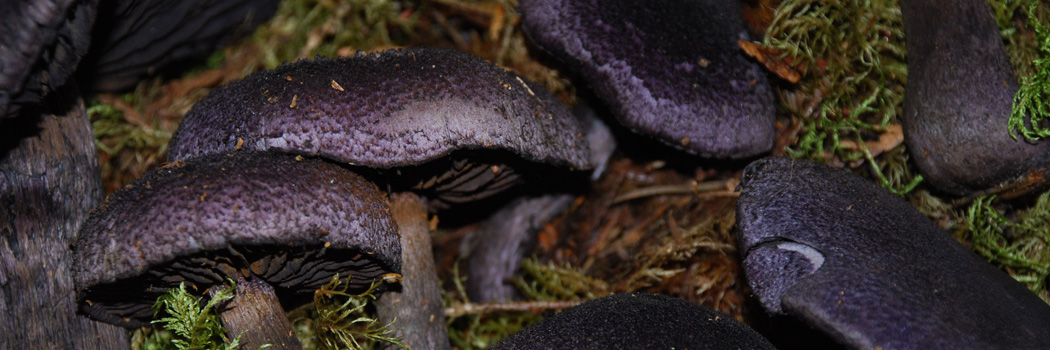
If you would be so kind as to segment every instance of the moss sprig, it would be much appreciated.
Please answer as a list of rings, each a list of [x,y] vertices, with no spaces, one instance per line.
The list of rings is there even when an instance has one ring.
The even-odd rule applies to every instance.
[[[1021,77],[1020,86],[1014,97],[1013,106],[1008,122],[1008,129],[1011,136],[1016,140],[1018,131],[1025,139],[1036,140],[1050,136],[1050,128],[1043,122],[1050,117],[1050,30],[1039,21],[1036,12],[1039,2],[1031,2],[1028,6],[1028,25],[1033,29],[1035,37],[1038,43],[1038,50],[1040,58],[1032,60],[1033,71],[1031,75]]]
[[[283,63],[318,56],[330,57],[351,55],[357,50],[382,49],[402,45],[413,36],[419,16],[413,3],[394,0],[351,0],[343,1],[306,0],[282,2],[275,17],[259,28],[253,35],[252,40],[261,50],[259,67],[271,69]]]
[[[1009,219],[993,206],[994,196],[984,196],[976,198],[965,214],[969,227],[969,239],[973,244],[972,249],[998,266],[1005,267],[1010,275],[1049,302],[1050,298],[1047,293],[1047,282],[1050,275],[1050,191],[1040,196],[1035,205],[1026,211],[1019,212],[1017,220],[1013,221]]]
[[[903,88],[906,77],[905,50],[902,17],[896,0],[786,0],[781,3],[761,45],[775,52],[781,52],[781,59],[792,63],[800,71],[802,77],[795,88],[781,92],[788,108],[799,121],[798,141],[785,152],[793,157],[825,161],[832,156],[845,163],[863,159],[864,155],[860,148],[843,146],[842,139],[851,140],[855,137],[870,138],[884,131],[889,124],[895,122],[903,101]]]
[[[351,279],[340,280],[337,273],[328,284],[315,291],[312,305],[313,309],[304,317],[299,317],[292,321],[297,336],[305,349],[372,349],[379,343],[393,344],[408,349],[407,345],[401,342],[399,338],[393,335],[396,320],[388,324],[383,324],[365,310],[376,297],[374,293],[383,282],[380,280],[374,281],[366,291],[358,293],[350,292],[349,288]]]
[[[233,286],[226,287],[210,298],[206,303],[202,302],[203,297],[196,296],[186,291],[184,282],[177,288],[173,288],[159,298],[153,306],[156,314],[164,313],[169,316],[152,321],[152,323],[162,325],[163,329],[171,332],[170,343],[166,344],[155,344],[152,348],[167,349],[172,348],[180,350],[210,350],[214,349],[231,350],[238,348],[239,336],[233,339],[228,339],[224,328],[218,315],[212,312],[217,304],[223,301],[233,298]],[[158,339],[163,340],[167,337],[158,332]]]

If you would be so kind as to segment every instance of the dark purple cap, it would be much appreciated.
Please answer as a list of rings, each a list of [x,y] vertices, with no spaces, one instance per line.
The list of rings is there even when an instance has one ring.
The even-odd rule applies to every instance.
[[[738,40],[748,40],[739,2],[718,0],[682,1],[520,0],[524,31],[539,45],[580,73],[610,107],[623,124],[637,132],[653,136],[673,146],[698,155],[721,158],[743,158],[767,152],[772,148],[774,136],[774,100],[764,71],[739,49]]]
[[[612,295],[589,301],[561,312],[509,337],[496,345],[494,349],[681,349],[701,350],[728,349],[775,349],[768,341],[751,328],[723,314],[694,303],[664,295],[641,293]]]
[[[744,170],[737,210],[739,249],[743,254],[743,269],[756,296],[768,312],[795,316],[853,349],[922,349],[1050,349],[1050,307],[1034,293],[963,246],[900,197],[859,176],[810,161],[768,157],[754,162]]]
[[[568,109],[543,88],[497,66],[469,54],[445,49],[408,49],[358,55],[352,58],[304,60],[252,75],[215,91],[197,104],[185,118],[171,141],[168,160],[185,159],[204,154],[233,152],[238,149],[279,151],[307,155],[319,155],[342,162],[378,168],[389,168],[416,165],[440,158],[460,149],[499,149],[511,151],[528,160],[585,169],[589,168],[587,142],[581,127]]]
[[[184,282],[202,292],[211,285],[226,283],[226,277],[251,274],[263,279],[279,290],[312,291],[327,283],[336,272],[343,278],[352,277],[352,288],[367,287],[375,278],[400,271],[401,251],[397,229],[383,195],[374,184],[336,165],[319,160],[297,160],[294,156],[241,151],[235,154],[207,156],[153,171],[114,194],[93,211],[81,230],[76,247],[74,269],[83,311],[96,319],[125,326],[137,326],[147,323],[153,316],[152,304],[161,293]]]

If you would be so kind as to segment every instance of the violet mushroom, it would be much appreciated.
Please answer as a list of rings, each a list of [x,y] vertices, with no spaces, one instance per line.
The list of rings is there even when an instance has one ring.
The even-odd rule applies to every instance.
[[[736,349],[774,349],[773,345],[752,329],[728,316],[694,303],[664,295],[641,293],[611,295],[590,301],[565,310],[505,339],[493,348],[502,350],[525,349],[689,349],[693,350]]]
[[[1025,287],[966,248],[898,196],[858,176],[808,161],[769,157],[752,163],[744,171],[737,211],[739,248],[743,253],[743,266],[750,286],[767,312],[795,316],[853,349],[1050,349],[1050,307]]]
[[[404,276],[400,293],[386,293],[379,301],[380,320],[389,321],[395,314],[403,341],[414,348],[449,348],[425,211],[488,197],[512,187],[544,165],[589,169],[587,142],[577,119],[545,89],[499,67],[468,54],[444,49],[414,49],[387,51],[334,60],[320,58],[283,65],[274,70],[258,73],[219,89],[198,103],[182,122],[171,143],[169,160],[185,159],[202,154],[235,152],[241,149],[279,151],[307,155],[319,155],[359,167],[376,169],[374,178],[397,190],[414,189],[427,198],[426,205],[416,194],[404,193],[394,196],[392,207],[402,235]]]
[[[908,84],[905,94],[903,124],[907,146],[918,168],[935,188],[953,195],[967,195],[982,191],[1024,175],[1030,171],[1045,171],[1050,161],[1050,143],[1015,139],[1008,133],[1006,120],[1010,113],[1018,84],[1003,47],[999,29],[987,3],[980,0],[950,1],[908,0],[901,3],[908,49]]]
[[[519,298],[514,282],[514,277],[518,270],[522,259],[529,253],[536,243],[536,235],[544,225],[567,208],[577,196],[571,193],[548,193],[521,197],[504,206],[485,220],[478,229],[469,233],[464,239],[465,249],[460,251],[460,257],[467,261],[465,289],[470,301],[483,303],[508,301]],[[616,145],[611,132],[606,125],[597,118],[596,112],[584,103],[576,105],[574,113],[587,127],[588,146],[594,168],[591,174],[591,180],[597,180],[603,173]]]
[[[185,1],[141,0],[112,0],[99,2],[97,13],[97,23],[92,31],[92,46],[80,69],[86,84],[92,88],[103,90],[121,90],[133,87],[143,77],[157,73],[177,64],[185,65],[186,61],[205,57],[237,36],[250,33],[254,27],[273,16],[279,4],[280,0],[191,0]]]
[[[774,107],[773,94],[762,69],[739,49],[737,40],[748,40],[739,2],[714,0],[698,1],[672,1],[522,0],[520,4],[524,30],[534,42],[581,74],[624,125],[640,133],[651,135],[670,145],[705,157],[728,158],[744,158],[767,152],[772,148],[774,136]]]
[[[288,155],[246,152],[236,154],[205,156],[151,172],[111,196],[93,212],[82,230],[76,250],[76,278],[82,311],[95,319],[127,327],[146,325],[155,313],[151,306],[159,295],[183,282],[197,292],[221,287],[231,279],[237,281],[235,296],[220,315],[231,339],[239,335],[244,348],[255,349],[267,343],[279,348],[300,348],[273,290],[312,292],[330,281],[334,274],[350,279],[350,288],[362,290],[379,278],[397,278],[401,254],[395,224],[381,192],[371,182],[338,166],[319,160],[298,160]]]
[[[7,0],[0,3],[0,80],[0,117],[13,117],[23,105],[37,104],[45,95],[63,86],[87,51],[90,41],[89,31],[94,22],[96,1],[48,0]]]
[[[49,94],[44,105],[50,110],[40,111],[30,106],[22,107],[18,117],[4,120],[0,138],[0,254],[0,349],[119,349],[128,347],[126,332],[120,328],[91,320],[77,314],[77,305],[74,299],[73,252],[69,247],[75,242],[76,234],[87,214],[102,198],[102,186],[98,161],[88,118],[82,101],[68,88]]]

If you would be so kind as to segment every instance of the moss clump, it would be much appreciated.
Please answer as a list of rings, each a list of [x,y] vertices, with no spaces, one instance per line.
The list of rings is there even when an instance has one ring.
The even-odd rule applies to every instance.
[[[95,137],[95,144],[98,149],[103,179],[110,180],[105,182],[107,193],[111,192],[138,177],[148,168],[160,162],[167,151],[167,145],[172,136],[172,132],[164,130],[153,123],[126,117],[124,113],[111,104],[103,103],[97,100],[92,100],[87,110]]]
[[[762,42],[763,47],[780,53],[780,59],[795,67],[802,77],[794,88],[782,92],[781,100],[785,101],[798,126],[798,141],[787,149],[788,155],[822,161],[834,156],[844,163],[862,159],[864,152],[856,147],[847,147],[841,142],[843,138],[851,140],[857,137],[868,138],[883,132],[901,111],[906,72],[903,24],[897,0],[786,0],[780,4]]]
[[[1022,63],[1017,65],[1017,71],[1020,81],[1020,86],[1014,97],[1013,106],[1008,122],[1008,128],[1011,136],[1017,139],[1017,131],[1027,139],[1036,140],[1050,136],[1050,130],[1043,121],[1050,118],[1050,30],[1040,22],[1036,9],[1041,7],[1038,2],[1029,2],[1027,9],[1028,25],[1032,28],[1038,47],[1037,55],[1041,58],[1030,59],[1031,69],[1024,69],[1030,66]]]
[[[390,333],[393,333],[392,324],[383,325],[366,311],[367,306],[377,297],[373,294],[382,282],[377,280],[366,291],[359,293],[348,292],[350,280],[348,277],[343,283],[336,274],[330,282],[314,293],[313,302],[291,313],[293,327],[304,349],[372,349],[379,343],[391,343],[407,349],[407,346]]]
[[[205,304],[202,297],[196,296],[186,291],[184,282],[177,288],[173,288],[159,298],[153,306],[157,314],[164,313],[169,316],[153,321],[155,327],[147,327],[133,335],[133,348],[153,350],[192,350],[213,349],[232,350],[237,348],[239,336],[231,340],[226,337],[226,330],[222,325],[218,315],[212,312],[217,304],[233,297],[233,286],[222,289]]]
[[[383,49],[403,45],[412,37],[419,16],[414,3],[394,0],[348,0],[342,1],[302,0],[282,2],[276,15],[253,34],[252,41],[260,50],[259,64],[254,66],[271,69],[283,63],[318,56],[331,57],[351,55],[357,50]]]
[[[776,56],[779,66],[792,68],[799,77],[796,85],[778,90],[780,99],[791,116],[788,134],[793,138],[782,151],[792,157],[855,167],[866,161],[871,165],[878,182],[898,195],[907,193],[921,181],[921,177],[915,177],[904,183],[886,177],[875,158],[879,155],[868,148],[868,143],[897,128],[897,116],[901,113],[907,70],[902,16],[897,0],[784,0],[777,8],[761,45]]]
[[[522,300],[502,303],[474,304],[468,299],[463,283],[464,278],[458,274],[458,266],[452,268],[455,292],[444,294],[450,341],[454,349],[486,349],[492,347],[505,338],[543,319],[542,311],[561,309],[573,306],[581,302],[608,294],[608,285],[603,281],[588,277],[581,272],[571,268],[539,263],[536,257],[522,260],[522,273],[515,283],[522,295]]]
[[[966,238],[972,242],[972,249],[993,263],[1007,270],[1015,279],[1024,284],[1046,301],[1050,302],[1050,296],[1047,292],[1047,281],[1050,274],[1050,191],[1040,196],[1034,206],[1025,211],[1018,212],[1016,220],[1010,220],[992,205],[995,196],[978,197],[966,212],[966,219],[969,225]]]

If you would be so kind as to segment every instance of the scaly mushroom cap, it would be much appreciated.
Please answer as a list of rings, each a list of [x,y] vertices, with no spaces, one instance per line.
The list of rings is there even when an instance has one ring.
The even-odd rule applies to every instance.
[[[745,168],[737,211],[739,245],[747,278],[762,305],[770,312],[793,315],[855,349],[1043,349],[1050,348],[1050,307],[1025,287],[968,250],[903,199],[853,174],[808,161],[769,157],[755,162]]]
[[[73,72],[81,58],[87,52],[90,41],[90,29],[95,19],[96,0],[5,0],[0,2],[0,69],[0,117],[12,116],[23,104],[36,104],[48,93],[62,86]]]
[[[255,26],[273,16],[279,4],[279,0],[186,0],[180,1],[136,0],[102,1],[98,8],[98,20],[92,36],[92,49],[85,59],[82,69],[91,87],[103,90],[119,90],[133,87],[143,77],[160,71],[169,65],[206,57],[238,34],[249,34]]]
[[[908,83],[905,92],[903,123],[908,149],[915,163],[929,182],[938,189],[953,195],[966,195],[984,190],[1020,176],[1030,169],[1050,166],[1050,142],[1031,143],[1022,138],[1015,140],[1008,134],[1007,121],[1018,86],[1003,46],[998,26],[990,11],[988,3],[980,0],[943,1],[913,0],[900,3],[905,26],[908,54]]]
[[[651,135],[675,147],[704,156],[723,158],[742,158],[770,151],[774,137],[774,114],[773,95],[762,69],[746,57],[737,44],[737,40],[748,40],[739,2],[718,0],[686,1],[521,0],[524,31],[539,45],[580,73],[611,108],[623,124],[640,133]]]
[[[592,300],[561,312],[509,337],[493,348],[502,350],[521,349],[691,349],[695,350],[716,349],[775,349],[770,343],[755,331],[730,317],[691,302],[663,295],[638,293],[614,295]]]
[[[225,283],[227,277],[252,274],[279,289],[312,291],[329,282],[333,274],[352,277],[351,287],[364,287],[383,274],[400,271],[401,250],[397,230],[383,196],[373,184],[339,166],[319,160],[298,160],[288,155],[246,152],[237,154],[207,156],[153,171],[124,189],[112,194],[104,204],[94,210],[81,231],[75,255],[76,280],[83,311],[96,319],[125,326],[137,326],[147,323],[154,315],[150,307],[158,295],[184,281],[201,292],[212,285]]]
[[[172,139],[168,160],[185,159],[203,154],[232,152],[238,149],[273,150],[308,155],[319,155],[350,163],[382,168],[416,165],[445,156],[458,149],[502,149],[514,152],[525,159],[583,169],[589,168],[586,139],[579,124],[568,109],[543,88],[501,68],[469,54],[443,49],[409,49],[358,55],[352,58],[304,60],[255,74],[217,90],[194,106]]]

